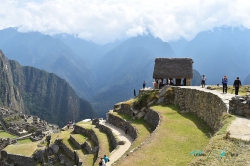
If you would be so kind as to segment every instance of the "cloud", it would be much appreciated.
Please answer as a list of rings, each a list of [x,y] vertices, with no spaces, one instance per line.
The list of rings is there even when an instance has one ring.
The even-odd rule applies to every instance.
[[[21,32],[34,31],[38,31],[47,34],[67,33],[76,35],[87,40],[99,43],[107,43],[116,40],[149,33],[166,41],[176,40],[182,37],[190,40],[198,33],[202,31],[209,30],[215,27],[226,26],[241,27],[250,28],[250,2],[242,0],[223,0],[219,1],[213,0],[191,0],[187,1],[179,0],[159,0],[155,1],[151,0],[129,0],[125,1],[105,0],[42,0],[37,1],[25,0],[19,1],[9,0],[0,0],[0,29],[11,27],[18,27]]]

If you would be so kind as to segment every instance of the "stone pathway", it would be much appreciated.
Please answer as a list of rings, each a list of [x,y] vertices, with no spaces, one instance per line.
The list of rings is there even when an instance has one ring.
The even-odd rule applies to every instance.
[[[103,121],[100,121],[100,124],[104,125],[110,128],[115,135],[116,135],[119,140],[127,142],[123,145],[119,145],[121,146],[117,149],[111,152],[110,157],[109,155],[110,162],[106,163],[106,166],[110,166],[111,165],[123,155],[130,147],[133,141],[131,137],[128,135],[124,133],[124,131],[119,128],[115,127],[115,126],[108,123],[107,124],[105,120],[101,120]]]
[[[250,140],[250,119],[245,117],[236,116],[236,119],[231,123],[227,129],[231,134],[230,137],[235,138],[241,139],[244,140]],[[227,106],[228,110],[229,108],[229,100],[233,97],[235,96],[233,91],[233,94],[230,93],[232,92],[226,93],[228,94],[223,94],[222,92],[215,90],[210,90],[205,88],[201,88],[201,86],[183,86],[180,88],[188,88],[195,89],[203,91],[212,93],[220,97]]]

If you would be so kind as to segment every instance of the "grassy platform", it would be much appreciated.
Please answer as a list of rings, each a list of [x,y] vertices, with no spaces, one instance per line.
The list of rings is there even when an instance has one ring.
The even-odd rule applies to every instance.
[[[36,150],[37,148],[38,142],[32,142],[30,143],[21,144],[13,145],[9,145],[3,150],[7,151],[8,154],[19,154],[25,156],[31,157]]]
[[[178,108],[175,106],[155,106],[151,107],[158,112],[161,116],[161,124],[141,148],[135,150],[135,152],[131,153],[123,160],[118,163],[119,166],[128,166],[135,165],[139,166],[150,165],[164,166],[169,165],[187,165],[194,157],[189,154],[195,149],[199,150],[203,150],[209,142],[209,133],[213,131],[201,120],[193,114],[179,114],[177,111]],[[141,132],[139,129],[139,133]]]

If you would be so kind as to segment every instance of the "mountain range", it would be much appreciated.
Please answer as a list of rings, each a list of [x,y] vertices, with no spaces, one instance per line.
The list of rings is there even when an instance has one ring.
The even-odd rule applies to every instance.
[[[250,49],[249,45],[250,41],[250,30],[242,28],[223,27],[221,28],[215,28],[209,31],[201,32],[195,36],[195,38],[190,41],[185,41],[184,39],[174,42],[170,42],[170,45],[173,46],[175,52],[177,52],[179,57],[183,56],[192,58],[194,61],[194,68],[198,70],[202,74],[204,74],[207,78],[207,84],[213,85],[217,84],[221,84],[221,79],[226,74],[229,80],[228,84],[232,85],[237,76],[241,78],[243,84],[249,84],[250,82],[245,81],[246,77],[250,74],[249,62],[250,64]]]
[[[46,35],[36,32],[20,33],[14,28],[5,29],[0,31],[0,47],[8,58],[16,60],[23,65],[33,66],[46,71],[54,73],[67,81],[79,96],[90,102],[93,107],[101,117],[105,117],[106,112],[113,107],[115,103],[134,97],[134,90],[138,91],[142,86],[143,81],[146,81],[146,87],[152,87],[153,78],[152,77],[154,65],[154,61],[156,57],[185,57],[192,58],[194,62],[194,77],[192,81],[192,85],[200,85],[201,73],[207,77],[207,84],[216,84],[221,83],[222,76],[227,75],[229,79],[229,84],[232,84],[234,79],[239,76],[244,84],[246,84],[245,78],[250,74],[250,69],[247,67],[250,60],[248,44],[249,29],[243,29],[227,27],[222,27],[199,33],[195,38],[190,41],[183,39],[177,41],[165,42],[158,38],[156,38],[151,35],[139,36],[120,41],[116,41],[103,45],[99,45],[68,34],[60,34],[52,36]]]

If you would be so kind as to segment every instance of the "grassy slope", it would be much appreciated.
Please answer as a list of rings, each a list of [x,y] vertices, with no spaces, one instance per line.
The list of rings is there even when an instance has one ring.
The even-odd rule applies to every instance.
[[[177,106],[166,107],[168,106],[154,106],[153,109],[157,111],[161,114],[161,124],[152,135],[150,139],[146,141],[146,142],[143,146],[127,156],[125,160],[123,160],[118,164],[119,166],[134,165],[138,166],[151,165],[163,166],[170,165],[187,165],[194,157],[189,153],[196,149],[201,150],[207,145],[209,141],[209,137],[207,137],[207,133],[211,130],[205,125],[203,121],[198,119],[195,115],[189,114],[180,115],[177,111]]]
[[[0,138],[16,138],[16,136],[10,134],[4,131],[1,131],[0,134]]]

